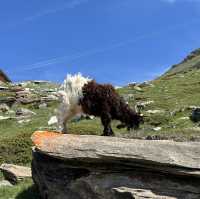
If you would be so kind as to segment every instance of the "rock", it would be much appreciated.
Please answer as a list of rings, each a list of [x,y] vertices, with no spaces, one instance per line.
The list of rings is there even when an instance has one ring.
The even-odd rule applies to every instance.
[[[11,186],[9,187],[13,186],[10,182],[6,180],[2,180],[1,182],[0,180],[0,189],[2,187],[9,186]]]
[[[123,87],[120,86],[116,86],[113,88],[117,89],[121,89]]]
[[[192,113],[191,117],[190,117],[193,122],[200,122],[200,108],[197,108],[193,110]]]
[[[0,104],[0,112],[3,112],[4,113],[9,111],[10,109],[8,105],[6,104]]]
[[[198,106],[190,106],[186,108],[188,109],[186,110],[191,110],[200,109],[200,107]]]
[[[0,116],[0,121],[7,120],[13,119],[10,117]]]
[[[1,99],[0,100],[0,104],[5,104],[9,106],[10,107],[16,102],[16,98],[12,97],[6,97]]]
[[[29,117],[33,115],[36,115],[36,113],[32,111],[31,111],[28,109],[22,108],[20,108],[16,110],[16,116]]]
[[[138,85],[138,83],[136,82],[130,82],[129,84],[128,82],[128,87],[133,87]]]
[[[91,115],[86,115],[86,119],[91,120],[95,119],[95,116]]]
[[[162,127],[157,127],[153,128],[154,131],[158,131],[162,130]]]
[[[56,101],[58,100],[58,97],[54,95],[49,95],[45,97],[41,97],[41,101],[43,102],[47,102]]]
[[[19,120],[18,122],[19,124],[28,123],[32,120],[28,119],[25,119],[23,120]]]
[[[49,81],[41,80],[33,80],[35,81],[31,81],[31,83],[38,84],[44,84],[51,83]]]
[[[10,90],[9,87],[1,86],[0,87],[0,91],[9,91]]]
[[[110,137],[62,134],[58,133],[41,131],[33,133],[32,140],[36,146],[33,149],[33,159],[32,166],[33,180],[39,189],[42,199],[124,199],[148,198],[161,199],[200,199],[200,146],[198,142],[183,142],[138,140]]]
[[[47,104],[45,103],[41,103],[43,104],[39,104],[38,108],[39,106],[39,109],[42,109],[47,108]]]
[[[134,86],[134,90],[141,92],[143,92],[142,88],[141,88],[138,86]]]
[[[147,113],[152,114],[160,114],[166,112],[163,110],[148,110]]]
[[[48,123],[49,127],[51,125],[53,125],[58,123],[58,120],[56,116],[52,116],[49,120]]]
[[[32,93],[28,90],[23,90],[25,91],[20,91],[16,92],[16,98],[28,98]]]
[[[136,105],[139,110],[142,110],[146,108],[146,106],[147,106],[154,103],[154,101],[150,100],[152,101],[138,102]]]
[[[21,97],[17,99],[18,102],[24,105],[35,103],[39,103],[42,101],[40,99],[36,99],[29,97],[31,98],[27,98]]]
[[[141,87],[141,88],[149,86],[149,87],[153,87],[155,86],[151,83],[147,81],[144,82],[138,85]]]
[[[181,117],[177,120],[189,120],[191,118],[187,117]]]
[[[0,170],[2,171],[5,178],[7,180],[13,184],[15,184],[20,181],[26,178],[30,178],[32,176],[31,173],[31,168],[27,167],[14,165],[10,164],[3,164],[0,166]]]
[[[134,100],[134,94],[126,94],[122,96],[125,101],[127,102],[133,100]]]

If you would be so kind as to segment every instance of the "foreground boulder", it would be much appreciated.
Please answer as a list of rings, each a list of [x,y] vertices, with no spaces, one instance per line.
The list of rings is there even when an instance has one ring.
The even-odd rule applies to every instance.
[[[137,199],[147,198],[162,199],[195,199],[200,198],[200,146],[198,142],[180,143],[168,141],[157,141],[135,140],[112,137],[105,137],[82,135],[64,135],[52,132],[44,132],[40,131],[33,134],[32,139],[35,145],[33,152],[32,173],[34,182],[38,186],[42,199],[95,199]]]
[[[15,165],[9,164],[3,164],[0,166],[0,170],[2,171],[5,178],[7,180],[13,184],[15,184],[22,180],[26,178],[31,178],[31,168],[22,166]]]

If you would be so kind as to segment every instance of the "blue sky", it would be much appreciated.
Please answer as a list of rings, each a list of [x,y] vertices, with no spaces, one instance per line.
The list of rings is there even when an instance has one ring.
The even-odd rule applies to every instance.
[[[117,85],[123,85],[132,81],[140,81],[149,80],[154,78],[165,71],[172,65],[180,61],[191,51],[200,47],[200,0],[54,0],[20,0],[16,1],[10,0],[6,1],[1,1],[0,12],[0,68],[6,71],[12,80],[17,81],[36,79],[41,79],[62,82],[67,73],[75,73],[80,72],[93,78],[100,82],[108,82]]]

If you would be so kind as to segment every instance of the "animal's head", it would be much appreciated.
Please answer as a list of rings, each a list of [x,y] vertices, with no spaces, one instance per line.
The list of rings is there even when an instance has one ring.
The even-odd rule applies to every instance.
[[[139,128],[140,124],[144,123],[144,119],[142,114],[134,112],[135,111],[131,111],[128,115],[128,118],[127,116],[126,121],[121,124],[120,124],[116,127],[119,129],[123,128],[127,128],[127,130],[135,129],[136,131]]]

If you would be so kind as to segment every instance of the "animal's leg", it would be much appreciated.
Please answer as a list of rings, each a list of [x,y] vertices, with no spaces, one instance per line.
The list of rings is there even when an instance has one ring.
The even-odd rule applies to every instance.
[[[101,121],[104,127],[104,131],[102,132],[105,132],[101,135],[106,136],[110,136],[114,135],[114,133],[111,127],[111,117],[109,113],[107,112],[103,112],[105,113],[102,113],[101,117]]]
[[[67,133],[67,122],[69,119],[70,115],[70,111],[67,106],[66,106],[62,104],[61,104],[57,112],[57,116],[58,122],[59,131],[61,131],[63,133]]]

